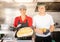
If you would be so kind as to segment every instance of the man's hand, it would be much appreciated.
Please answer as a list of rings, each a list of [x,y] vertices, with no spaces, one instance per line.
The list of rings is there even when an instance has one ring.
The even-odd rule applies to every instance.
[[[35,32],[39,34],[43,34],[43,33],[42,29],[35,29]]]
[[[54,25],[51,25],[50,28],[50,32],[53,32],[55,28]]]

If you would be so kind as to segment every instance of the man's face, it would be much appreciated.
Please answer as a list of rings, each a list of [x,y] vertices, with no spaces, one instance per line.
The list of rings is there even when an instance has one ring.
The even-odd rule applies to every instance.
[[[26,9],[22,9],[24,8],[20,9],[20,13],[23,14],[27,13],[26,12]]]
[[[40,13],[44,13],[45,11],[45,6],[43,5],[39,6],[38,5],[38,10]]]

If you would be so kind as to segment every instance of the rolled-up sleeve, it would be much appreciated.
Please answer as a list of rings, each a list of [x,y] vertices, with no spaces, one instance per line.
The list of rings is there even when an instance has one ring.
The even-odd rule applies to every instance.
[[[54,22],[52,16],[50,18],[50,25],[54,25]]]

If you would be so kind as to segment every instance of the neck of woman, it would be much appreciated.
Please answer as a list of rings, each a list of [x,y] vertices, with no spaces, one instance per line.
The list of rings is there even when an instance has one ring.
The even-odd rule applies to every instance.
[[[23,21],[24,21],[26,17],[26,15],[21,15],[22,22]]]

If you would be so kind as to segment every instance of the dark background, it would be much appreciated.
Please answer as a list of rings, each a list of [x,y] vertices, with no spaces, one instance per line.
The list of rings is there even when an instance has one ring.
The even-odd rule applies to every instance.
[[[46,11],[49,12],[60,12],[60,2],[38,2],[37,4],[38,6],[38,4],[42,3],[46,4]],[[36,11],[37,13],[37,7],[36,5],[35,13]]]

